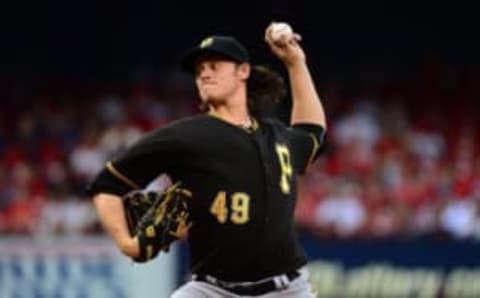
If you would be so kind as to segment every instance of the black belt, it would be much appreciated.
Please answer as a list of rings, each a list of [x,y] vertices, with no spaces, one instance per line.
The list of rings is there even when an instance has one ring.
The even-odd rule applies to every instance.
[[[193,280],[206,282],[210,284],[214,285],[238,295],[256,296],[261,295],[278,290],[287,288],[290,283],[295,279],[300,276],[300,271],[295,271],[284,274],[272,277],[262,280],[255,282],[228,282],[217,279],[210,275],[193,275]]]

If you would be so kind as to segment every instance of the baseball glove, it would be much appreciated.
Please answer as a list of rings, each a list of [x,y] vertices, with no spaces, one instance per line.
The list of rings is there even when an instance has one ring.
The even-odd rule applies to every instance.
[[[192,196],[191,192],[180,187],[178,182],[162,192],[135,192],[125,197],[124,204],[128,228],[131,235],[138,238],[140,249],[140,255],[133,261],[140,262],[145,262],[157,256],[160,250],[168,252],[171,243],[186,236],[187,232],[191,225],[189,219],[189,215],[187,202]]]

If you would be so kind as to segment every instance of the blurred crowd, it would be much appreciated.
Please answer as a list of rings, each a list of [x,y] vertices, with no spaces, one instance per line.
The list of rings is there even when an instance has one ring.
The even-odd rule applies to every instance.
[[[319,88],[329,117],[329,131],[323,155],[312,165],[308,175],[300,178],[299,197],[296,219],[302,229],[326,238],[437,237],[480,240],[480,126],[476,104],[480,94],[478,77],[463,74],[447,69],[438,69],[439,65],[430,65],[408,76],[393,80],[369,80],[337,81],[322,83]],[[84,188],[109,158],[132,144],[145,132],[181,117],[196,113],[198,104],[191,89],[191,81],[179,77],[157,85],[151,81],[130,83],[123,87],[81,88],[64,90],[56,85],[45,90],[17,88],[2,101],[0,115],[0,234],[52,235],[97,233],[101,231],[89,198],[85,197]]]
[[[1,103],[0,116],[0,234],[21,234],[37,236],[48,235],[74,235],[96,233],[101,231],[90,200],[85,193],[86,186],[110,158],[134,142],[144,133],[156,127],[160,127],[173,120],[186,115],[191,115],[197,107],[195,101],[188,97],[189,89],[183,86],[181,80],[170,78],[157,86],[151,82],[141,81],[105,86],[101,84],[83,84],[66,87],[57,84],[35,88],[24,86],[12,88],[8,97]],[[168,85],[168,89],[159,87]]]
[[[300,188],[300,201],[297,210],[297,220],[300,226],[320,237],[337,238],[425,237],[435,239],[456,239],[480,241],[480,120],[478,116],[480,97],[480,75],[470,73],[460,73],[439,64],[431,62],[420,67],[415,74],[403,79],[381,84],[362,84],[348,91],[340,86],[328,89],[324,96],[329,106],[330,125],[325,155],[312,165],[311,174],[301,179]]]

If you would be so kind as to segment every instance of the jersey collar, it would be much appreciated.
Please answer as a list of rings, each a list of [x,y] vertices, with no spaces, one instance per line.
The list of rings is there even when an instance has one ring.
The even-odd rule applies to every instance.
[[[250,115],[251,125],[247,126],[243,125],[234,124],[224,120],[223,118],[219,117],[216,113],[212,111],[208,111],[207,114],[208,115],[221,121],[233,126],[240,128],[245,131],[251,133],[256,132],[254,131],[258,130],[259,125],[257,121],[254,117]]]

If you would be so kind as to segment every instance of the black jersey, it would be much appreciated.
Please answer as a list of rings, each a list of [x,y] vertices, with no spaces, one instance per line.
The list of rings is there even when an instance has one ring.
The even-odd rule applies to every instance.
[[[134,188],[142,188],[161,173],[167,173],[174,181],[178,181],[193,193],[193,200],[189,204],[192,222],[188,240],[190,245],[192,273],[212,275],[222,280],[237,281],[257,280],[297,269],[306,263],[306,258],[296,239],[293,216],[296,200],[296,176],[304,171],[317,154],[323,139],[324,129],[319,125],[304,124],[288,127],[279,121],[267,119],[255,121],[255,127],[249,131],[209,115],[200,115],[175,122],[150,133],[126,152],[109,163],[90,187],[90,193],[106,192],[122,195]]]

